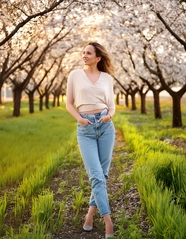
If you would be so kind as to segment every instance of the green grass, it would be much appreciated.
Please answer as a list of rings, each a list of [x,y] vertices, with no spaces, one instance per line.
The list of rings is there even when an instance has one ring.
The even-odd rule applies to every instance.
[[[3,110],[0,110],[0,143],[1,147],[0,154],[0,186],[12,185],[19,182],[22,178],[27,177],[32,173],[36,171],[37,167],[46,163],[50,154],[55,153],[60,149],[66,147],[67,142],[71,140],[74,136],[75,122],[66,110],[65,107],[53,108],[49,110],[44,110],[44,112],[37,112],[31,115],[26,111],[26,106],[28,111],[28,106],[25,102],[25,109],[22,110],[23,114],[19,118],[7,117],[5,116],[10,114],[11,110],[10,104],[5,105]]]
[[[5,235],[7,239],[12,238],[50,238],[53,231],[60,233],[64,224],[67,220],[66,216],[69,212],[73,213],[74,226],[78,227],[80,218],[79,217],[89,193],[90,189],[85,182],[81,159],[75,138],[76,122],[65,109],[65,105],[40,112],[38,108],[34,114],[28,114],[28,104],[23,101],[21,109],[21,116],[17,118],[12,117],[12,104],[10,103],[0,106],[0,143],[1,147],[0,154],[0,176],[1,196],[0,205],[1,223],[0,234]],[[137,102],[138,110],[134,111],[121,106],[117,108],[117,112],[113,119],[115,126],[122,129],[127,146],[128,155],[119,155],[115,163],[117,171],[115,180],[123,183],[119,193],[110,197],[118,196],[130,189],[136,180],[142,203],[147,211],[153,225],[150,233],[155,235],[156,239],[184,239],[185,233],[184,225],[186,221],[181,205],[185,205],[184,187],[185,165],[181,151],[163,141],[168,138],[173,139],[181,138],[185,140],[186,128],[172,128],[171,109],[170,102],[162,103],[162,120],[154,120],[153,106],[151,102],[147,102],[147,115],[140,114],[139,108],[139,102]],[[78,166],[78,183],[74,187],[65,180],[59,184],[58,193],[64,193],[64,197],[60,202],[54,200],[52,192],[42,190],[47,186],[46,181],[59,169],[69,169],[68,177],[72,184],[74,180],[74,171],[70,169]],[[130,220],[126,220],[125,215],[120,214],[116,222],[118,238],[144,238],[138,224],[140,212]],[[25,226],[20,222],[29,206],[31,211]],[[131,174],[124,174],[125,170],[130,162],[134,160],[134,169]],[[18,224],[13,226],[4,225],[12,217]],[[186,116],[186,108],[184,104],[182,115]],[[183,124],[186,125],[186,117],[183,117]],[[8,215],[5,207],[9,208]],[[118,147],[118,152],[123,149]],[[48,207],[48,212],[43,211]],[[177,200],[175,205],[173,199]],[[122,162],[125,157],[125,163]]]
[[[44,219],[47,213],[43,212],[41,203],[35,199],[38,193],[42,192],[43,187],[45,187],[47,182],[53,175],[59,166],[62,170],[68,167],[73,167],[80,164],[78,159],[74,157],[73,153],[76,146],[75,134],[76,122],[65,109],[64,102],[61,107],[52,108],[48,110],[38,111],[33,114],[28,114],[28,104],[23,101],[21,111],[21,116],[16,118],[11,116],[12,112],[12,104],[8,103],[0,107],[0,143],[1,147],[0,154],[0,187],[1,187],[0,210],[1,220],[0,235],[7,231],[6,235],[10,238],[30,238],[30,225],[26,226],[20,224],[19,228],[9,228],[3,224],[7,222],[7,218],[14,218],[17,224],[21,223],[21,218],[31,203],[33,211],[32,212],[35,224],[38,211],[38,218],[42,214]],[[46,229],[50,226],[51,231],[53,226],[48,224],[47,219],[40,225],[39,223],[32,228],[32,234],[33,238],[49,238],[46,234]],[[43,196],[38,194],[38,199],[43,199],[43,204],[49,200],[52,207],[54,201],[50,195]],[[60,215],[56,226],[58,231],[62,225],[59,219],[64,217]],[[8,208],[10,214],[6,214]]]
[[[140,114],[139,110],[135,111],[130,111],[130,109],[118,107],[118,113],[114,119],[116,124],[122,128],[127,145],[133,156],[134,160],[134,174],[141,201],[148,214],[153,226],[151,230],[153,233],[156,239],[173,239],[177,238],[182,239],[186,239],[186,231],[185,227],[186,219],[186,173],[185,149],[177,148],[166,142],[166,139],[177,139],[186,140],[186,118],[182,117],[184,127],[180,128],[172,128],[172,115],[170,102],[164,102],[161,109],[163,118],[159,120],[154,119],[153,108],[151,107],[147,109],[148,114],[144,115]],[[186,108],[184,103],[182,106],[182,116],[186,116]]]

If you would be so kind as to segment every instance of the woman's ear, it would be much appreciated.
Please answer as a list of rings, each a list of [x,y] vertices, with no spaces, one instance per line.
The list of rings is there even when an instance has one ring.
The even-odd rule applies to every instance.
[[[98,63],[101,59],[101,57],[97,57],[97,61]]]

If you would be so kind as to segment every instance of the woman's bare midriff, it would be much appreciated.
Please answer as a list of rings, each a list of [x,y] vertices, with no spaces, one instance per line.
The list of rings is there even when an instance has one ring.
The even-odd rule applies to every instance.
[[[81,112],[79,113],[86,114],[94,114],[102,112],[105,108],[104,109],[94,110]]]

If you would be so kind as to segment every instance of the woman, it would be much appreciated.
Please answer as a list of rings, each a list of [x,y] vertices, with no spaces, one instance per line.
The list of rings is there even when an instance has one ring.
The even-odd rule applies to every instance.
[[[74,118],[78,121],[77,132],[77,140],[84,163],[92,188],[92,192],[90,197],[89,208],[83,227],[85,231],[91,231],[93,228],[93,217],[97,208],[105,223],[105,237],[110,238],[114,236],[112,221],[110,215],[110,210],[106,186],[106,179],[107,181],[111,161],[115,138],[115,130],[111,119],[115,112],[113,88],[113,81],[110,75],[114,69],[109,56],[107,52],[103,46],[95,42],[90,42],[85,48],[83,52],[84,69],[73,70],[69,76],[67,86],[67,93],[66,108]],[[75,102],[76,108],[74,105]]]

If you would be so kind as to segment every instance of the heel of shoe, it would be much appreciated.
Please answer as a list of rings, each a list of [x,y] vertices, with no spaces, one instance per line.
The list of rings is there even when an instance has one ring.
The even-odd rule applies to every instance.
[[[86,231],[92,231],[93,227],[91,226],[83,225],[83,229]]]
[[[106,239],[109,238],[114,238],[114,234],[106,234],[105,237]]]
[[[83,227],[84,230],[87,231],[92,231],[93,227],[94,226],[89,226],[84,224]],[[86,214],[85,219],[86,221],[87,216]]]

